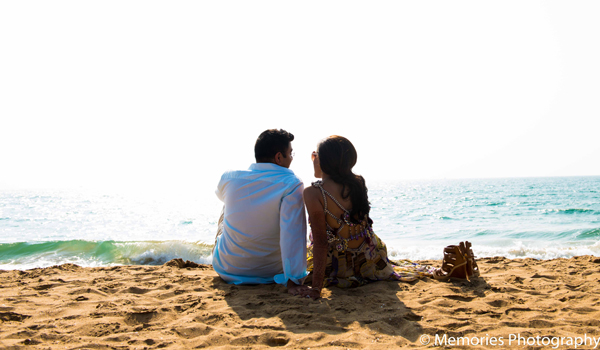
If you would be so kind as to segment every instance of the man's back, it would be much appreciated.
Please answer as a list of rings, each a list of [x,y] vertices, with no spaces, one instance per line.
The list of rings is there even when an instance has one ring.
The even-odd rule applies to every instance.
[[[302,197],[303,183],[290,169],[270,163],[253,163],[248,171],[227,171],[222,177],[217,190],[217,195],[224,203],[224,219],[222,225],[222,233],[217,239],[213,259],[213,266],[216,272],[228,282],[237,284],[246,283],[286,283],[289,278],[296,283],[305,275],[306,261],[306,221]]]

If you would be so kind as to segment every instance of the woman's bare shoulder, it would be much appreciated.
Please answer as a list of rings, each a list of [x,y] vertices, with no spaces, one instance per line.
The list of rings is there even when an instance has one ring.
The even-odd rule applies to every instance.
[[[304,189],[304,193],[303,193],[305,205],[306,205],[308,209],[315,208],[319,208],[323,207],[321,191],[318,188],[311,186]]]
[[[321,194],[319,189],[313,186],[310,186],[305,188],[303,193],[305,199],[308,198],[319,198],[320,194]]]

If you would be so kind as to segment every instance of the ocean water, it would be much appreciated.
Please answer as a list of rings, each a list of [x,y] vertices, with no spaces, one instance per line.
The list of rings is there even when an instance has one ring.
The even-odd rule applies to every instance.
[[[554,178],[525,178],[407,181],[368,183],[374,230],[387,245],[390,257],[398,259],[441,259],[443,247],[466,240],[471,241],[477,257],[502,256],[513,258],[530,257],[540,259],[586,255],[600,256],[600,177],[558,177]],[[201,263],[210,263],[218,217],[222,204],[215,198],[199,198],[190,194],[183,196],[143,196],[72,190],[2,190],[0,194],[0,269],[25,269],[50,266],[68,262],[84,266],[106,266],[122,264],[161,264],[173,258],[181,258]]]

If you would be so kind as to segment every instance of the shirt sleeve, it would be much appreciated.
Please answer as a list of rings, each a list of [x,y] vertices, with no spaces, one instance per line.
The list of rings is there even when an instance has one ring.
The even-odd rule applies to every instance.
[[[288,280],[292,280],[295,284],[301,284],[307,273],[306,269],[307,265],[306,254],[307,247],[306,234],[307,227],[303,197],[304,186],[301,182],[291,193],[283,198],[280,210],[280,246],[284,273],[274,276],[275,283],[286,285]]]

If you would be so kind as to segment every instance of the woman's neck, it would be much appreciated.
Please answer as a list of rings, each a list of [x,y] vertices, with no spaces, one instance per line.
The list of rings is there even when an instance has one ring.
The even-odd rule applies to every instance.
[[[322,178],[322,183],[325,184],[325,183],[334,182],[328,174],[322,173],[321,180]]]

